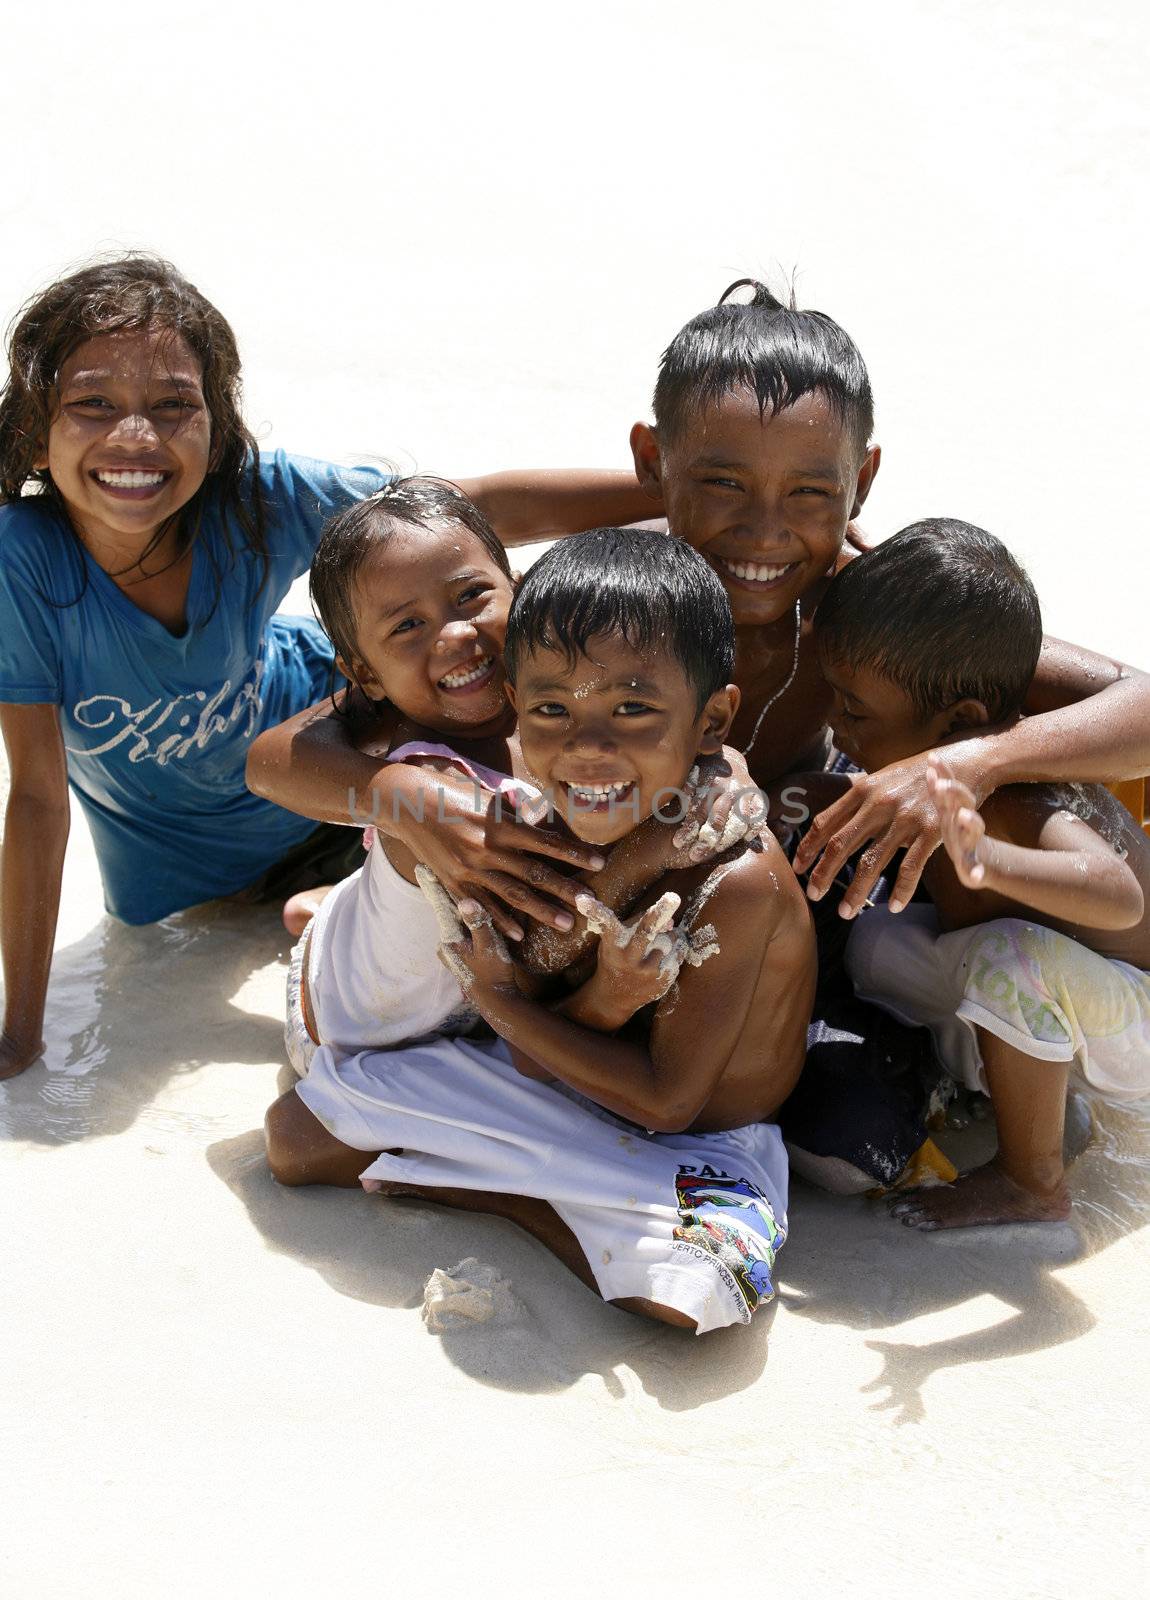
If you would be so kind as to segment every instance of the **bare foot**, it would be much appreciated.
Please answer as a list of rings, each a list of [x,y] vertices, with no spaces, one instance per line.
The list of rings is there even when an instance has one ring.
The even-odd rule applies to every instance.
[[[927,1231],[969,1226],[1066,1220],[1071,1210],[1069,1193],[1064,1183],[1047,1192],[1037,1193],[1015,1183],[993,1161],[960,1175],[953,1184],[910,1190],[892,1198],[888,1207],[890,1214],[907,1226]]]
[[[328,885],[299,892],[288,899],[283,908],[282,917],[285,928],[293,937],[298,939],[314,916],[333,886]]]

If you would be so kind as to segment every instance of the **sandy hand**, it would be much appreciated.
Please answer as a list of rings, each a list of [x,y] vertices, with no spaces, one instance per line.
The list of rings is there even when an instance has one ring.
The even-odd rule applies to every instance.
[[[938,811],[942,833],[942,841],[962,883],[969,888],[985,888],[989,851],[984,822],[977,808],[976,798],[970,789],[956,778],[952,769],[942,755],[933,752],[929,759],[927,779],[929,791]]]
[[[624,921],[587,891],[580,893],[575,905],[599,940],[596,976],[631,1006],[631,1013],[663,997],[673,984],[689,948],[689,941],[674,929],[674,917],[680,906],[680,896],[668,891],[643,913]]]
[[[462,936],[442,943],[439,950],[440,958],[458,980],[465,993],[476,999],[475,990],[491,993],[501,990],[516,990],[513,964],[506,941],[495,926],[491,916],[478,901],[463,899],[455,908],[471,937]]]
[[[743,839],[751,840],[762,833],[767,821],[767,804],[763,793],[752,781],[739,752],[724,750],[723,760],[702,769],[697,765],[691,769],[685,788],[689,801],[688,809],[672,838],[672,847],[680,855],[671,865],[698,864],[724,852]]]

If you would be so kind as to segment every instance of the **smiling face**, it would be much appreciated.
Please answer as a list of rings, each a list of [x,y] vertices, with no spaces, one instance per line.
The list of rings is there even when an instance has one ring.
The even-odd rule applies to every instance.
[[[203,396],[201,366],[181,337],[164,329],[98,335],[84,342],[64,362],[59,376],[57,406],[48,434],[44,464],[66,505],[76,531],[94,553],[141,554],[161,525],[186,505],[203,484],[211,460],[211,421]]]
[[[466,729],[471,735],[508,719],[502,653],[513,587],[479,539],[455,523],[427,528],[402,525],[368,554],[357,574],[352,595],[356,634],[356,653],[349,663],[339,659],[340,668],[373,699],[387,699],[411,720],[447,732]]]
[[[794,608],[795,601],[831,570],[843,544],[848,522],[859,511],[879,463],[877,446],[863,453],[822,392],[802,396],[793,406],[762,416],[753,391],[736,388],[717,402],[700,407],[678,437],[662,442],[652,428],[638,423],[631,436],[639,480],[661,490],[671,531],[703,555],[727,588],[736,626],[774,622]]]
[[[572,662],[562,649],[535,648],[524,654],[508,694],[518,711],[521,748],[529,772],[553,801],[556,812],[581,840],[606,845],[622,838],[656,810],[673,803],[672,792],[681,791],[697,756],[719,752],[738,704],[738,691],[731,685],[712,695],[699,713],[696,693],[679,663],[665,652],[636,650],[614,634],[591,639],[587,651]]]
[[[869,667],[852,668],[823,660],[823,674],[834,695],[834,710],[829,720],[836,748],[869,773],[938,746],[957,728],[986,722],[986,711],[978,702],[964,701],[924,719],[910,696],[892,680]]]

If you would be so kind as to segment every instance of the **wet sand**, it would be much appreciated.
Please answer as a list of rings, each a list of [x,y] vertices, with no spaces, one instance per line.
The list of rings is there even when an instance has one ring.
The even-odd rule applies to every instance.
[[[686,1592],[705,1584],[805,1595],[943,1592],[1126,1599],[1144,1580],[1149,1143],[1144,1118],[1102,1108],[1100,1136],[1075,1168],[1071,1223],[927,1237],[899,1227],[867,1199],[835,1200],[795,1182],[778,1305],[754,1325],[695,1339],[607,1308],[510,1224],[360,1194],[277,1189],[263,1164],[259,1123],[284,1076],[280,1038],[286,940],[274,913],[217,905],[138,930],[102,918],[92,849],[77,817],[68,862],[45,1063],[0,1088],[1,1405],[7,1502],[0,1571],[12,1596],[334,1594],[350,1586],[403,1596]],[[419,1316],[425,1279],[471,1255],[498,1269],[522,1307],[514,1319],[433,1336]],[[988,1136],[984,1125],[956,1138],[967,1160]]]

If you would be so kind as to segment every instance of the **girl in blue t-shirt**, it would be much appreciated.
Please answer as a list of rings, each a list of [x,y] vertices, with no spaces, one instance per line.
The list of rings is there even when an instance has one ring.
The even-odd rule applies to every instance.
[[[0,399],[0,721],[11,771],[0,865],[0,925],[6,997],[0,1079],[18,1073],[38,1057],[69,817],[69,785],[85,810],[99,858],[107,909],[127,922],[145,923],[213,897],[249,890],[268,898],[325,881],[356,864],[357,832],[315,824],[250,793],[243,782],[246,752],[255,735],[321,698],[332,681],[333,649],[314,621],[273,615],[294,579],[306,570],[327,516],[384,487],[391,475],[374,467],[347,469],[279,452],[263,458],[240,413],[240,363],[234,335],[222,315],[166,261],[131,254],[90,266],[52,285],[27,306],[11,332],[11,375]],[[628,473],[500,473],[461,485],[508,540],[645,515],[651,506]]]

